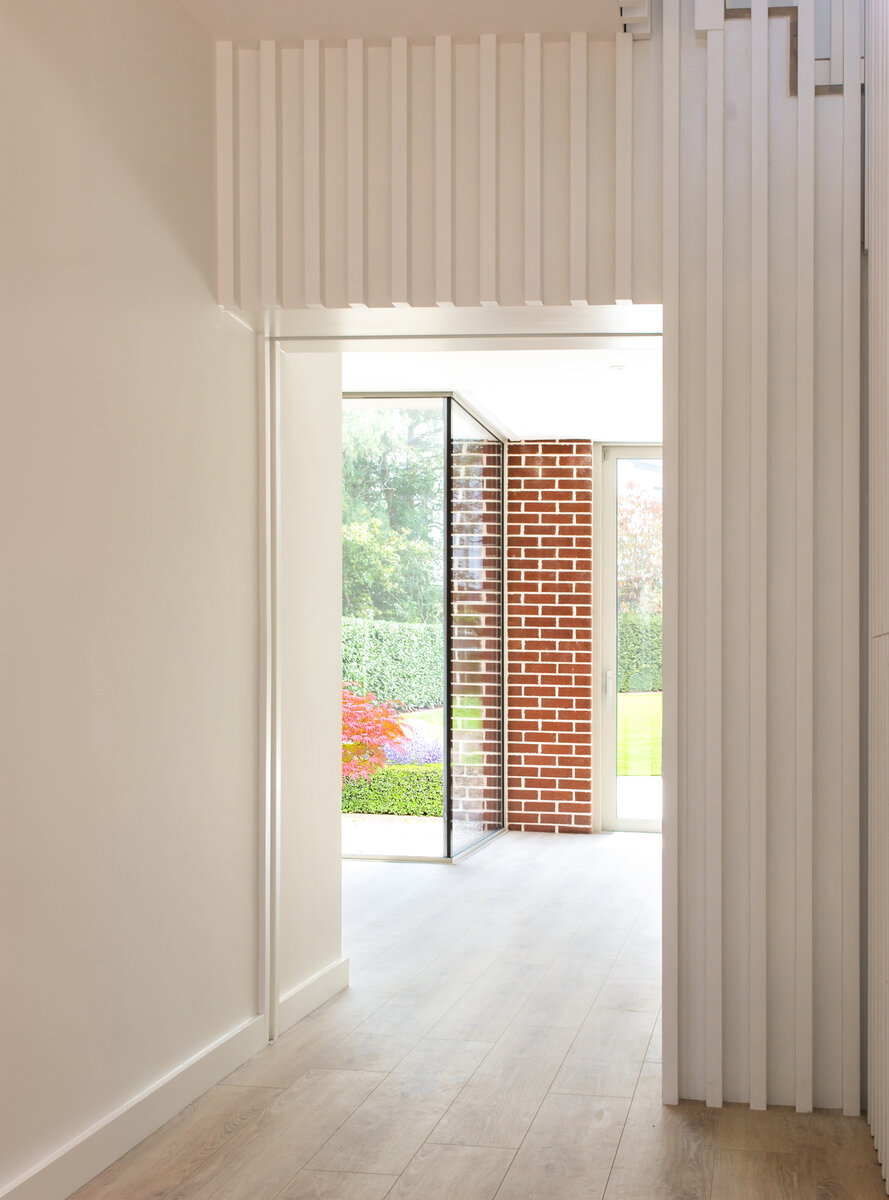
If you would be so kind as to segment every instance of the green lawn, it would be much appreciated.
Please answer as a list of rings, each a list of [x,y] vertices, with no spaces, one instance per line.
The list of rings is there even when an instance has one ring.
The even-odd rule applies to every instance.
[[[622,776],[660,776],[662,772],[662,692],[644,693],[619,693],[617,703],[617,775]]]

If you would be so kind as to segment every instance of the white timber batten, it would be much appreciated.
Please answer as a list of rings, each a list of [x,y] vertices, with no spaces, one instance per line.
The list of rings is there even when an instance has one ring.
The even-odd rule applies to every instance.
[[[648,2],[625,6],[625,33],[598,41],[586,33],[526,33],[515,40],[488,33],[475,38],[391,39],[381,44],[349,38],[345,45],[314,40],[285,45],[264,41],[257,47],[220,43],[217,51],[218,301],[242,312],[357,307],[445,307],[653,303],[661,302],[660,254],[650,252],[660,226],[658,146],[634,127],[634,96],[643,95],[652,61]]]
[[[869,482],[869,600],[868,604],[869,726],[868,888],[868,1119],[885,1175],[889,1142],[889,901],[889,739],[885,738],[889,715],[889,339],[885,336],[889,323],[889,13],[884,5],[867,5],[865,114],[867,174],[866,178],[865,243],[867,254],[867,305],[869,337],[868,403]]]

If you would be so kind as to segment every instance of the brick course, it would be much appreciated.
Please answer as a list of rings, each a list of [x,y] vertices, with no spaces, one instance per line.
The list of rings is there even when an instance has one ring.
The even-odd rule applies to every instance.
[[[592,536],[593,532],[592,443],[585,441],[515,442],[508,445],[507,500],[508,794],[508,828],[552,832],[591,833],[592,785]]]

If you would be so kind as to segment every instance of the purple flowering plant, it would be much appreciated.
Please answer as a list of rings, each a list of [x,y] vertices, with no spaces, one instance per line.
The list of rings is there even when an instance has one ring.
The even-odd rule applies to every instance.
[[[412,726],[405,722],[409,740],[401,744],[387,746],[386,751],[386,762],[395,765],[424,764],[434,764],[443,762],[443,750],[442,735],[425,725]]]

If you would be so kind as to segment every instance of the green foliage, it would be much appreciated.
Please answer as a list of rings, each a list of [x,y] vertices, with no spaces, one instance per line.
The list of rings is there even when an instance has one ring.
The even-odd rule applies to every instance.
[[[430,622],[443,620],[444,436],[442,410],[438,407],[406,409],[345,409],[343,421],[343,611],[346,616],[410,622]]]
[[[402,623],[343,617],[342,654],[343,683],[354,684],[361,693],[371,692],[377,697],[391,702],[401,711],[435,708],[444,703],[444,631],[442,623]]]
[[[443,816],[443,772],[441,764],[421,765],[388,765],[367,778],[349,779],[343,781],[342,798],[342,811],[346,813],[375,814],[389,814],[409,816]]]
[[[637,612],[618,613],[618,692],[660,692],[662,688],[662,617],[660,613],[652,614]]]
[[[343,525],[343,613],[350,616],[425,623],[442,617],[442,553],[440,548],[404,532],[387,528],[379,517]]]
[[[629,693],[621,695],[617,708],[617,776],[659,776],[662,772],[662,694]]]

